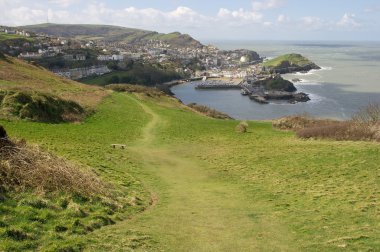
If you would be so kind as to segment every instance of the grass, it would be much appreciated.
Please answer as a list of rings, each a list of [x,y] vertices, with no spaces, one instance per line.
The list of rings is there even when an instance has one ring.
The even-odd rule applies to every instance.
[[[8,34],[1,32],[0,33],[0,42],[7,41],[5,40],[21,39],[25,39],[27,41],[33,41],[33,39],[31,38],[25,37],[20,35],[14,34]]]
[[[107,98],[98,109],[98,113],[90,117],[82,124],[48,124],[19,121],[13,122],[1,121],[10,136],[24,138],[29,142],[37,143],[48,151],[53,152],[70,160],[75,164],[93,168],[105,183],[111,183],[113,193],[117,199],[116,204],[112,201],[102,198],[92,198],[80,197],[75,194],[64,193],[42,194],[32,191],[9,193],[2,197],[0,208],[2,225],[0,225],[0,251],[14,250],[18,251],[42,249],[55,251],[64,248],[70,248],[76,251],[83,247],[86,235],[103,226],[112,224],[145,209],[149,204],[150,199],[149,194],[139,180],[135,179],[131,174],[136,167],[131,158],[125,151],[112,149],[109,144],[116,143],[124,143],[129,144],[139,138],[141,134],[140,128],[148,119],[134,102],[128,100],[122,95],[116,94],[111,97]],[[11,235],[13,231],[29,238],[21,239],[15,238]],[[38,202],[44,202],[45,207],[40,207]],[[124,202],[120,209],[119,202]]]
[[[71,100],[76,102],[85,107],[94,108],[104,97],[108,95],[108,92],[98,87],[92,87],[67,79],[59,77],[44,68],[32,65],[24,61],[10,57],[6,57],[6,59],[0,59],[0,90],[25,91],[41,92],[45,94],[51,94],[66,100]]]
[[[91,217],[72,217],[70,213],[61,214],[49,208],[37,208],[19,203],[27,195],[12,195],[1,204],[0,233],[0,250],[21,250],[52,249],[68,247],[78,250],[83,249],[98,251],[261,251],[339,251],[343,249],[354,251],[375,251],[380,248],[379,214],[380,178],[378,165],[380,161],[380,144],[364,142],[340,142],[321,140],[302,140],[295,137],[293,133],[274,130],[269,122],[249,122],[248,131],[243,135],[234,131],[238,121],[212,119],[195,113],[171,99],[163,97],[151,97],[141,94],[114,93],[99,106],[98,112],[81,124],[50,125],[20,121],[16,122],[0,121],[6,128],[10,136],[24,138],[74,162],[91,167],[105,180],[117,186],[120,196],[127,195],[133,203],[126,213],[116,214],[121,218],[109,217],[117,223],[83,234],[61,231],[68,227],[73,228],[90,226]],[[127,144],[127,150],[113,150],[108,146],[112,143]],[[87,213],[92,205],[79,201],[75,203]],[[30,215],[43,222],[34,221],[30,225]],[[105,211],[95,205],[94,213]],[[28,194],[32,200],[39,195]],[[99,218],[104,224],[109,221]],[[45,232],[54,228],[56,232]]]
[[[278,67],[282,65],[286,61],[290,63],[290,65],[295,66],[299,66],[301,67],[309,64],[312,63],[311,61],[299,54],[286,54],[267,61],[262,64],[263,66],[268,67]]]

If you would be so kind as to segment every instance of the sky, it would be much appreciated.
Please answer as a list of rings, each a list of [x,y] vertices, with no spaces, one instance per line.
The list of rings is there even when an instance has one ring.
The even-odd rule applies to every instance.
[[[197,0],[127,0],[121,1],[111,0],[107,1],[103,0],[0,0],[0,25],[16,26],[42,23],[81,24],[104,24],[151,30],[166,33],[177,31],[189,34],[199,40],[322,40],[361,40],[365,41],[380,40],[380,0],[319,0],[315,1],[297,0],[221,0],[217,1]]]

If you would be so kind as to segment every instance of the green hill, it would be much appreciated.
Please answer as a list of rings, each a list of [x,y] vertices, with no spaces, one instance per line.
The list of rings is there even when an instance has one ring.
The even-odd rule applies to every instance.
[[[305,57],[299,54],[286,54],[267,61],[262,64],[263,66],[271,71],[279,72],[280,73],[284,73],[302,71],[308,71],[312,69],[320,69],[320,67],[316,65],[316,64]]]
[[[19,59],[3,55],[0,54],[0,90],[13,91],[33,91],[53,95],[63,99],[74,101],[85,107],[94,108],[107,94],[107,92],[100,88],[86,85],[64,78],[60,77],[41,67],[31,64]]]
[[[41,192],[38,187],[9,189],[4,190],[4,175],[9,173],[9,162],[1,159],[0,168],[8,172],[0,172],[0,251],[250,251],[376,251],[380,246],[379,213],[380,182],[379,178],[380,148],[379,143],[323,140],[303,140],[296,137],[294,133],[275,130],[270,122],[248,122],[248,133],[239,133],[234,130],[239,121],[213,119],[197,113],[170,97],[148,92],[142,93],[138,92],[113,92],[96,106],[96,112],[80,124],[50,124],[27,121],[0,120],[11,138],[23,138],[30,144],[37,144],[54,155],[64,157],[75,168],[93,171],[110,193],[98,192],[88,195],[82,195],[81,191],[57,190]],[[42,78],[28,72],[23,74],[24,88],[34,88],[27,80],[28,74],[33,83]],[[91,97],[83,95],[77,101],[86,105]],[[125,144],[126,148],[112,148],[110,144]],[[15,81],[17,88],[22,88],[22,82]],[[8,80],[6,85],[13,86],[12,81]],[[66,92],[71,92],[68,85]]]
[[[103,25],[70,24],[48,24],[43,24],[26,26],[20,27],[31,32],[40,33],[56,36],[90,40],[103,40],[111,42],[119,42],[136,43],[140,41],[145,41],[155,39],[167,42],[172,45],[181,47],[186,46],[193,46],[198,47],[202,44],[186,34],[182,34],[178,32],[174,32],[169,34],[163,34],[152,31],[121,27],[117,26]]]

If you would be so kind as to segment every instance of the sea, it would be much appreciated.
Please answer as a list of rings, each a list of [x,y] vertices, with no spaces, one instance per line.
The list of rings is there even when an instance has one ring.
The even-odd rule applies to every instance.
[[[271,58],[288,53],[299,53],[321,66],[322,70],[313,70],[307,73],[298,73],[282,75],[286,79],[291,80],[297,78],[302,81],[294,83],[298,91],[308,93],[312,101],[304,103],[290,104],[282,102],[267,104],[259,104],[240,94],[240,90],[197,90],[193,88],[199,83],[193,82],[172,87],[172,91],[176,97],[186,104],[194,102],[205,105],[225,113],[236,119],[247,120],[267,120],[279,118],[284,116],[306,114],[318,118],[326,118],[342,120],[349,119],[362,108],[371,103],[380,103],[380,42],[302,41],[206,41],[222,49],[228,50],[239,49],[247,49],[257,51],[261,57]]]

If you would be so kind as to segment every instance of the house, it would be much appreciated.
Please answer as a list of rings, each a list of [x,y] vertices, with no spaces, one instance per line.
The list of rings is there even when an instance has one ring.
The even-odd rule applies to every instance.
[[[96,58],[100,61],[107,61],[111,60],[112,56],[108,55],[100,55]]]
[[[11,30],[7,29],[6,28],[4,32],[7,34],[16,34],[16,31]]]
[[[75,60],[78,61],[85,61],[86,60],[86,56],[84,55],[79,54],[75,55]]]
[[[124,56],[122,55],[117,55],[115,54],[111,56],[111,59],[115,61],[120,61],[124,60]]]
[[[74,56],[71,54],[67,54],[63,56],[64,60],[69,61],[73,61],[74,60]]]
[[[22,53],[18,56],[19,58],[28,59],[38,59],[42,57],[42,54],[33,52],[25,52],[27,53]]]

